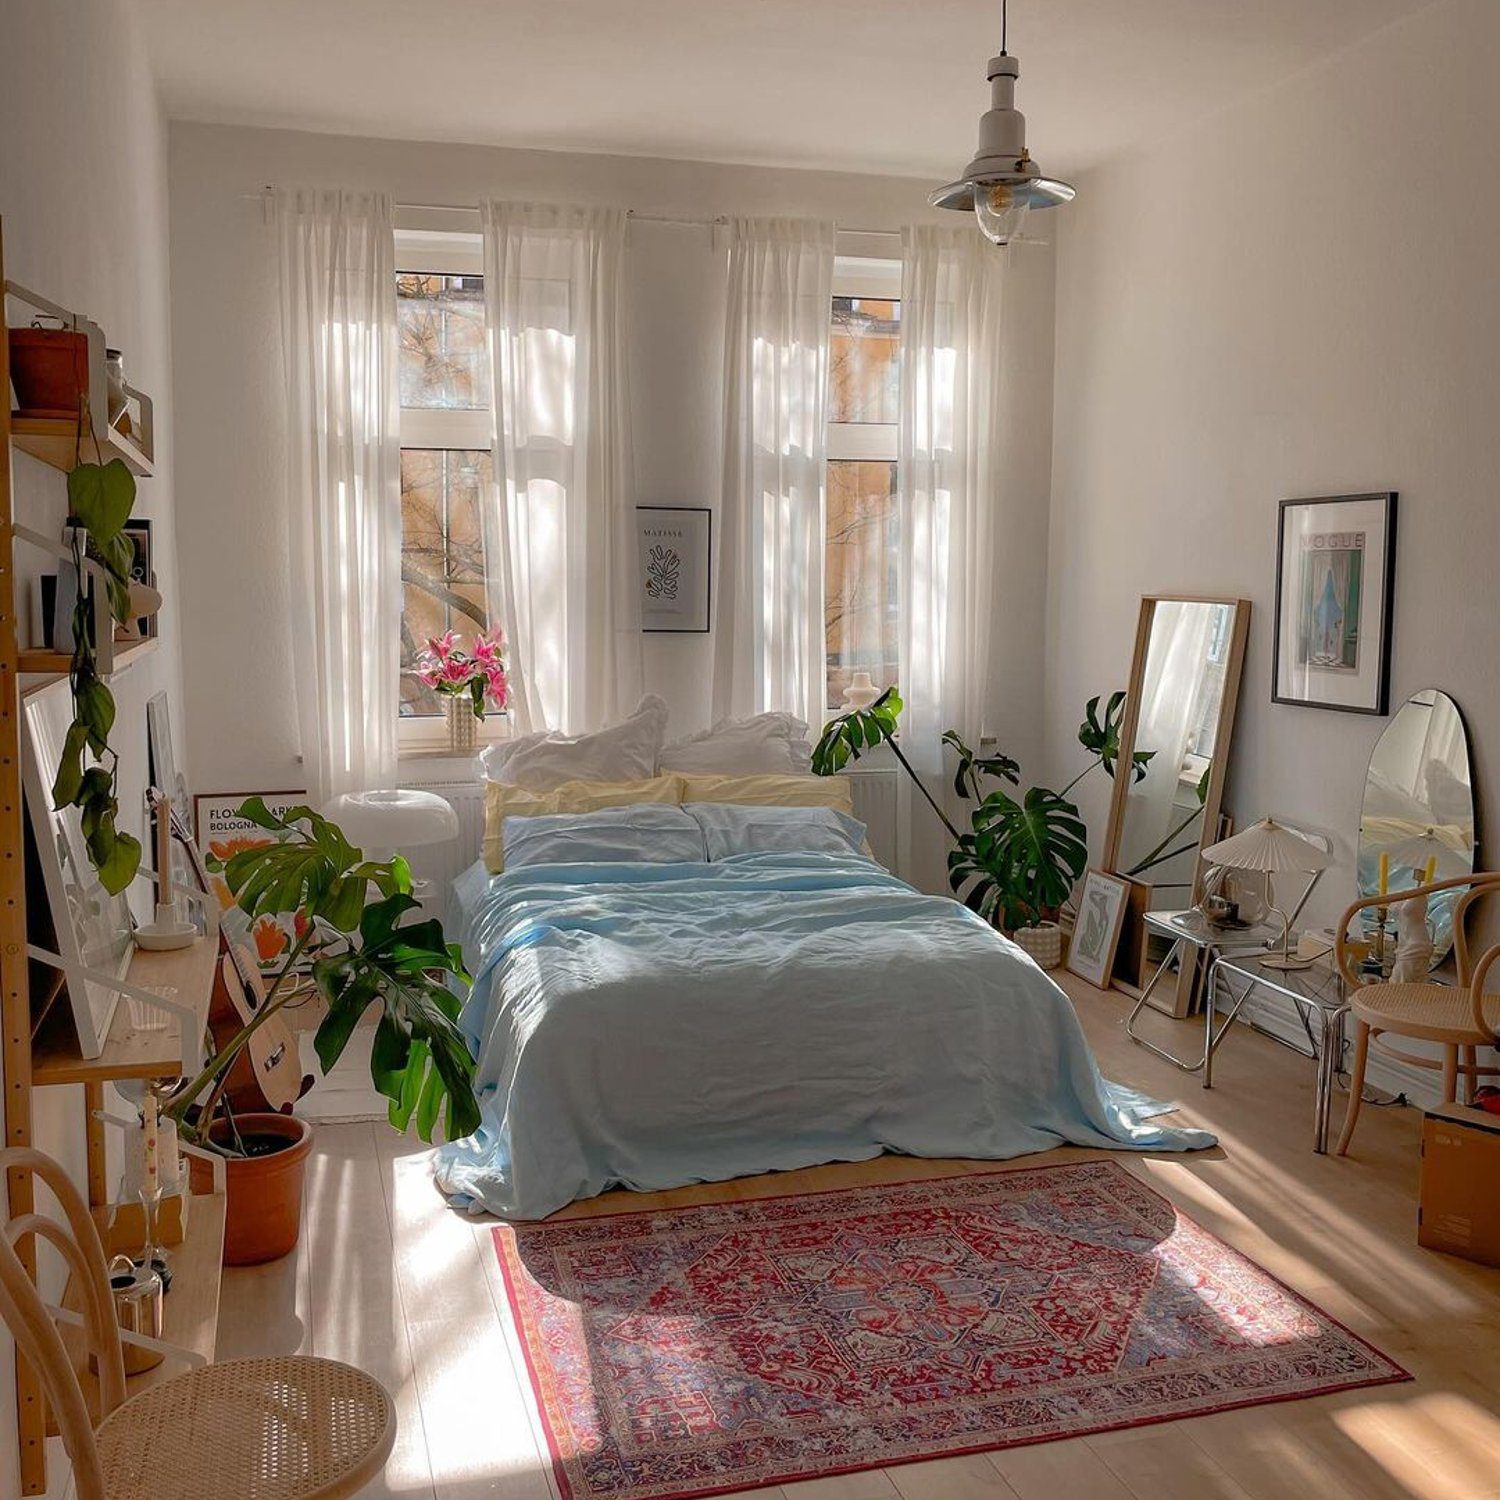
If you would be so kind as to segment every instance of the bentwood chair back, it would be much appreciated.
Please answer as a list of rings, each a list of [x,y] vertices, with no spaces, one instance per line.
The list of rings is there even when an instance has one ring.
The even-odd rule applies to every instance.
[[[380,1474],[393,1447],[396,1424],[390,1394],[372,1377],[337,1361],[304,1356],[230,1360],[189,1370],[126,1396],[122,1346],[99,1231],[75,1187],[57,1161],[32,1148],[0,1149],[0,1172],[29,1172],[56,1195],[65,1223],[39,1211],[13,1216],[0,1229],[0,1315],[39,1380],[71,1461],[77,1500],[337,1500],[351,1496]],[[88,1345],[101,1374],[97,1428],[53,1318],[17,1250],[28,1238],[47,1241],[62,1254],[82,1295]]]
[[[17,1245],[30,1235],[49,1242],[61,1253],[84,1295],[88,1342],[100,1372],[100,1418],[114,1411],[124,1399],[123,1358],[113,1301],[108,1292],[108,1272],[98,1231],[75,1187],[57,1162],[33,1148],[10,1148],[0,1151],[0,1171],[26,1170],[50,1189],[65,1214],[66,1224],[38,1211],[9,1218],[0,1234],[0,1314],[41,1384],[50,1409],[54,1413],[72,1466],[78,1500],[106,1500],[92,1424],[82,1390],[52,1317],[17,1252]]]
[[[1357,1027],[1347,1112],[1336,1154],[1346,1155],[1360,1111],[1365,1072],[1371,1047],[1405,1064],[1442,1072],[1442,1103],[1455,1103],[1461,1077],[1466,1103],[1478,1078],[1500,1076],[1500,1066],[1478,1062],[1478,1048],[1495,1046],[1500,1032],[1500,994],[1485,993],[1490,970],[1500,957],[1500,943],[1474,959],[1467,939],[1466,920],[1471,907],[1483,897],[1500,894],[1500,872],[1478,872],[1434,882],[1419,888],[1366,898],[1347,908],[1337,933],[1336,958],[1347,985],[1347,999]],[[1467,887],[1453,908],[1453,930],[1458,986],[1429,982],[1363,984],[1353,965],[1348,930],[1362,911],[1390,908],[1410,899]],[[1381,1041],[1387,1034],[1437,1044],[1439,1056],[1424,1055]]]

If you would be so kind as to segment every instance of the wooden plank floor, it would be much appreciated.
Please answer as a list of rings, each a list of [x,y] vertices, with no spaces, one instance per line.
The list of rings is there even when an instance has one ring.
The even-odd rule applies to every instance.
[[[1414,1237],[1418,1113],[1366,1107],[1347,1161],[1311,1153],[1312,1065],[1261,1037],[1240,1030],[1224,1045],[1211,1092],[1130,1044],[1122,1035],[1123,1001],[1067,979],[1105,1074],[1183,1103],[1179,1119],[1217,1131],[1223,1149],[1191,1158],[1129,1158],[1148,1180],[1198,1220],[1414,1371],[1415,1382],[961,1459],[923,1463],[754,1492],[776,1500],[1276,1500],[1306,1496],[1329,1500],[1500,1500],[1500,1273],[1416,1248]],[[367,1494],[440,1500],[546,1500],[555,1494],[508,1321],[488,1225],[449,1213],[430,1184],[425,1149],[377,1124],[319,1125],[298,1252],[275,1265],[225,1273],[219,1356],[298,1350],[347,1359],[379,1375],[396,1395],[401,1434],[385,1475]],[[652,1195],[610,1194],[581,1210],[629,1209],[991,1169],[995,1164],[883,1159]],[[1088,1154],[1062,1151],[1023,1159],[1021,1165]],[[1192,1025],[1177,1040],[1184,1049],[1197,1035]]]

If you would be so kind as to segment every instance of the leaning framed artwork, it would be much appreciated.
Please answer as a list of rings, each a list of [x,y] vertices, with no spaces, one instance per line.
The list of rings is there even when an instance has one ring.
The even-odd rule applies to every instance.
[[[642,630],[654,633],[706,633],[710,627],[711,512],[708,508],[641,506],[636,508],[638,561],[641,583]]]
[[[1099,988],[1108,988],[1133,883],[1124,878],[1091,868],[1087,873],[1079,897],[1075,922],[1066,961],[1067,970]]]
[[[81,1057],[88,1060],[100,1057],[120,994],[107,980],[125,977],[134,950],[132,913],[126,894],[111,895],[102,884],[90,858],[80,812],[74,805],[55,809],[50,789],[73,718],[73,704],[66,679],[23,695],[22,773],[35,855],[50,912],[53,942],[64,975]]]
[[[1377,493],[1283,501],[1279,508],[1273,702],[1377,715],[1388,712],[1396,537],[1397,493]]]

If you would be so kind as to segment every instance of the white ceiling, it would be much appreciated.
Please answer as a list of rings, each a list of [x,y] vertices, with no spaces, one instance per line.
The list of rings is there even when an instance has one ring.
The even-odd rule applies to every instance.
[[[135,0],[171,116],[391,137],[952,178],[972,153],[979,114],[986,106],[985,59],[998,49],[999,0]],[[1073,173],[1257,91],[1425,4],[1430,0],[1011,0],[1010,44],[1023,63],[1018,104],[1028,116],[1031,147],[1045,171]]]

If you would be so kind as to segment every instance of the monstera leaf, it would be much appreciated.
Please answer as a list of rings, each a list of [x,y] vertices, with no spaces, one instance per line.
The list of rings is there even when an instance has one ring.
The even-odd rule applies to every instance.
[[[1097,696],[1087,701],[1084,721],[1078,729],[1078,742],[1091,754],[1096,756],[1108,776],[1113,780],[1120,753],[1120,735],[1127,695],[1123,690],[1111,693],[1102,716],[1097,711],[1101,699]],[[1145,777],[1148,763],[1156,755],[1154,750],[1134,751],[1131,758],[1131,780],[1136,783]]]
[[[858,760],[865,751],[894,740],[903,703],[895,687],[886,690],[867,708],[851,710],[829,721],[812,754],[811,769],[815,775],[831,775],[840,771],[852,760]]]
[[[949,856],[949,886],[974,910],[992,922],[998,914],[1007,928],[1032,924],[1064,903],[1087,864],[1086,828],[1075,805],[1046,788],[1031,788],[1019,802],[1002,790],[989,794],[974,812],[971,832]]]
[[[941,742],[955,752],[957,763],[954,781],[954,790],[959,797],[979,801],[983,796],[981,779],[985,777],[1004,780],[1018,786],[1021,767],[1018,761],[1002,753],[989,756],[982,756],[971,750],[957,732],[950,729],[943,734]]]

